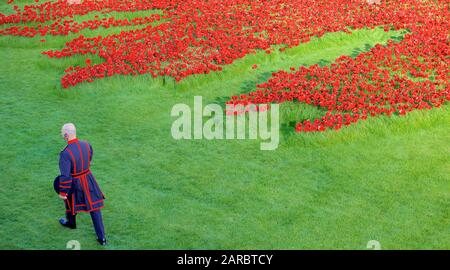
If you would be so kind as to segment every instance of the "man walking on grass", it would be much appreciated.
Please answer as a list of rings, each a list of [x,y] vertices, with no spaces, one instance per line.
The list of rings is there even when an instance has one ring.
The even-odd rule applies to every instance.
[[[63,126],[61,130],[61,135],[67,142],[67,146],[60,152],[59,166],[61,175],[58,177],[60,185],[56,184],[59,192],[59,197],[64,200],[66,209],[66,217],[59,220],[60,224],[68,228],[76,229],[76,214],[80,212],[89,212],[91,216],[97,237],[98,242],[102,245],[106,245],[106,241],[101,213],[101,209],[104,205],[104,196],[99,187],[93,175],[90,170],[90,164],[93,154],[93,150],[90,144],[84,141],[79,140],[76,136],[76,129],[73,123],[68,123]]]

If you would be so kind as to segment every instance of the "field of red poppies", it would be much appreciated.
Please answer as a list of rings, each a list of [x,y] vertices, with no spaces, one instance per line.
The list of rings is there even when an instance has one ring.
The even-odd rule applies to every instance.
[[[413,110],[432,109],[450,100],[448,31],[450,18],[448,0],[426,1],[419,0],[383,1],[379,4],[370,4],[362,0],[316,1],[286,1],[222,0],[218,1],[134,0],[112,1],[85,0],[77,4],[70,4],[64,0],[14,7],[15,13],[8,15],[0,14],[0,24],[13,24],[1,30],[0,35],[14,35],[27,37],[42,36],[41,43],[49,35],[65,35],[85,29],[90,29],[145,25],[143,28],[103,36],[87,37],[82,35],[67,42],[64,48],[41,52],[51,58],[71,57],[78,54],[93,54],[104,60],[94,65],[88,57],[85,66],[68,66],[61,80],[61,87],[66,88],[117,74],[134,75],[149,73],[154,77],[161,76],[172,77],[177,82],[193,74],[204,74],[222,70],[223,66],[258,50],[265,50],[269,55],[277,44],[280,51],[309,41],[312,36],[320,37],[328,32],[344,31],[350,34],[355,29],[383,26],[386,32],[392,29],[407,29],[409,33],[399,42],[389,41],[387,46],[378,45],[354,58],[342,56],[329,66],[292,67],[290,71],[274,72],[267,82],[255,86],[257,90],[234,97],[226,103],[244,105],[265,103],[302,102],[320,107],[327,112],[320,118],[301,121],[294,125],[297,132],[324,131],[328,129],[336,129],[378,115],[403,115]],[[130,19],[93,19],[79,23],[71,19],[74,15],[83,15],[94,11],[103,13],[148,10],[161,9],[163,15],[157,14]],[[33,26],[13,26],[25,22],[35,22]],[[155,26],[147,24],[157,21],[162,22]]]

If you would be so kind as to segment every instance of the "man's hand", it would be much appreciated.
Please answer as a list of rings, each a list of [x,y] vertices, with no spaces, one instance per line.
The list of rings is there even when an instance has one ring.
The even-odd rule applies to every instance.
[[[62,196],[64,195],[59,194],[59,198],[65,200],[67,200],[67,196]]]

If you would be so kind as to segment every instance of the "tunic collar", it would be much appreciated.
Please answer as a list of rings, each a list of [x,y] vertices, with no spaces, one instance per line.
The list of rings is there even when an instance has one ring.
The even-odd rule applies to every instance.
[[[68,141],[67,143],[70,144],[78,142],[78,138],[74,138],[74,139]]]

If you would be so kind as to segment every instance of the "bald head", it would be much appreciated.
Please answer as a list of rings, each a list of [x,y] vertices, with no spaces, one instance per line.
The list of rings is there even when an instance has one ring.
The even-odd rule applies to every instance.
[[[74,124],[72,123],[68,123],[64,124],[61,130],[61,134],[63,138],[67,141],[71,140],[75,138],[76,138],[76,128]]]

